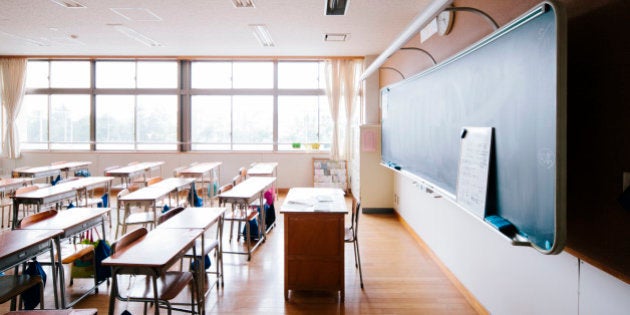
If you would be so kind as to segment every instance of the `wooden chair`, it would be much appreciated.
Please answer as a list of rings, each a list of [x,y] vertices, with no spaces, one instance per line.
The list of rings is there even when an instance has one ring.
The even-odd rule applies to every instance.
[[[155,301],[156,297],[159,303],[167,308],[169,315],[174,310],[170,301],[176,297],[185,289],[192,284],[191,297],[191,313],[195,313],[195,303],[196,283],[191,272],[173,271],[167,271],[157,277],[148,275],[143,279],[138,277],[132,284],[127,292],[127,297],[120,296],[120,291],[117,287],[111,291],[117,293],[116,298],[123,301],[132,302],[144,302],[144,314],[147,314],[147,304]],[[122,236],[111,245],[111,249],[112,255],[128,250],[133,250],[133,244],[145,236],[148,232],[146,228],[139,228]],[[113,283],[118,286],[118,280]],[[154,292],[154,288],[158,289]],[[159,308],[159,305],[154,306]]]
[[[204,261],[206,255],[210,255],[214,250],[214,255],[217,259],[215,263],[215,271],[210,270],[205,273],[208,274],[212,274],[216,275],[216,284],[223,284],[223,265],[222,256],[219,250],[219,235],[222,231],[222,220],[220,220],[215,239],[205,238],[203,242],[204,247],[202,250],[202,243],[199,239],[195,241],[195,249],[189,249],[182,260],[182,264],[185,257],[191,261],[195,259],[198,261]],[[158,225],[166,221],[185,209],[182,207],[178,207],[167,212],[158,218]],[[182,265],[180,265],[180,270],[183,270]],[[193,253],[197,253],[196,257]],[[211,290],[211,287],[207,288]]]
[[[61,264],[55,263],[54,265],[59,268],[63,268],[63,265],[68,265],[73,264],[75,260],[80,259],[86,260],[86,258],[92,260],[92,267],[96,266],[94,251],[94,246],[90,244],[64,243],[61,246]],[[49,210],[24,217],[18,224],[18,228],[25,228],[39,222],[44,221],[53,217],[57,214],[57,210]],[[43,265],[53,265],[51,261],[46,260],[47,256],[42,256],[38,261]],[[97,287],[98,281],[96,271],[95,269],[93,273],[96,292],[99,292]],[[71,275],[69,285],[73,285],[73,279]]]
[[[164,179],[160,176],[155,176],[146,179],[145,184],[147,187],[155,184],[163,180]]]
[[[127,227],[130,225],[143,225],[143,227],[151,226],[151,228],[154,226],[155,218],[153,209],[149,209],[146,205],[143,209],[135,205],[129,204],[129,208],[124,202],[120,201],[120,198],[130,193],[129,189],[125,189],[118,193],[117,197],[118,203],[120,203],[119,207],[117,211],[117,222],[116,231],[115,235],[118,237],[119,227],[122,227],[122,231],[121,234],[127,234]]]
[[[19,175],[19,171],[31,168],[31,166],[24,166],[13,169],[13,170],[11,174],[12,177],[15,178],[20,177]]]
[[[245,180],[247,177],[247,173],[248,169],[245,167],[240,167],[239,170],[239,175],[241,176],[242,180]]]
[[[231,182],[233,186],[236,186],[237,185],[243,181],[243,179],[239,173],[238,175],[237,175],[233,177]]]
[[[41,276],[32,276],[23,274],[21,275],[12,275],[0,276],[0,304],[3,304],[11,300],[11,310],[16,310],[16,304],[18,309],[22,309],[23,301],[20,299],[18,303],[18,297],[27,290],[40,285],[40,295],[41,299],[39,304],[41,309],[44,309],[44,284]]]
[[[159,225],[164,222],[176,215],[178,214],[186,208],[183,207],[176,207],[162,214],[162,215],[158,217],[157,224]]]
[[[359,250],[358,233],[358,226],[359,216],[361,209],[361,205],[360,200],[353,200],[353,207],[351,217],[351,225],[345,228],[345,237],[344,239],[345,243],[351,243],[353,244],[355,260],[355,268],[359,269],[360,280],[360,284],[362,289],[364,288],[362,276],[362,272],[360,256]]]

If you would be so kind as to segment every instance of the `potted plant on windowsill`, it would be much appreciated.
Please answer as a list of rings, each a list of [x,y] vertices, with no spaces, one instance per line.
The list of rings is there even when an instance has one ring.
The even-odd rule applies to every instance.
[[[292,148],[295,149],[300,149],[301,147],[301,143],[297,142],[293,142],[295,143],[292,143]]]

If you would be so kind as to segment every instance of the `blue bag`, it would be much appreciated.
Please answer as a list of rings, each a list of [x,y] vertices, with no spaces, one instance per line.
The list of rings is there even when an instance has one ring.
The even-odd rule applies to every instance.
[[[204,266],[206,270],[210,268],[211,264],[211,261],[209,255],[205,255],[204,260]],[[191,270],[195,270],[196,268],[196,263],[195,265],[196,260],[192,260],[191,265],[190,263],[190,268]]]
[[[101,282],[111,277],[111,267],[106,267],[102,266],[102,261],[111,255],[111,249],[109,245],[103,240],[98,240],[94,250],[95,250],[94,256],[95,258],[95,271],[97,275],[97,281]]]
[[[39,284],[30,288],[20,295],[24,303],[24,308],[27,310],[33,310],[40,302],[43,297],[40,296],[41,284]],[[45,287],[46,279],[46,274],[38,261],[31,261],[23,273],[33,276],[41,276]]]
[[[189,193],[188,198],[193,200],[193,206],[196,207],[202,207],[203,205],[203,199],[198,196],[195,186],[195,183],[193,183],[192,186],[192,188]]]
[[[101,200],[102,201],[98,202],[97,207],[102,208],[107,208],[109,203],[109,198],[108,193],[106,193],[101,196]]]
[[[256,217],[247,223],[249,225],[250,229],[250,241],[254,241],[258,240],[259,236],[259,229]],[[246,235],[246,226],[243,226],[242,234],[244,239],[245,239]]]
[[[59,174],[56,178],[51,181],[51,185],[53,186],[57,184],[62,179],[60,175]]]
[[[80,177],[90,177],[91,175],[90,171],[87,169],[83,169],[75,171],[74,175]]]

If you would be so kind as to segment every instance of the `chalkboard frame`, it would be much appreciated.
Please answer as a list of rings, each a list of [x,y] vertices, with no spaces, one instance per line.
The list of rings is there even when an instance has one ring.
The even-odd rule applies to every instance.
[[[396,89],[403,85],[420,77],[429,75],[460,59],[482,47],[518,28],[539,16],[546,13],[552,13],[555,20],[555,45],[556,49],[555,62],[555,104],[556,108],[555,127],[555,153],[554,166],[553,217],[553,243],[537,244],[528,240],[528,235],[508,235],[500,233],[514,245],[524,245],[531,246],[544,254],[556,254],[561,252],[566,242],[566,18],[564,9],[555,2],[546,0],[518,18],[449,59],[421,73],[397,83],[381,89],[381,108],[382,118],[386,120],[388,96],[390,89]],[[386,158],[386,154],[382,153],[382,165],[409,177],[428,192],[439,194],[462,208],[456,201],[456,193],[451,189],[429,178],[423,174],[408,170],[404,165],[400,165],[394,160]],[[383,148],[387,146],[387,128],[382,128]],[[518,226],[519,222],[511,222],[513,223]]]

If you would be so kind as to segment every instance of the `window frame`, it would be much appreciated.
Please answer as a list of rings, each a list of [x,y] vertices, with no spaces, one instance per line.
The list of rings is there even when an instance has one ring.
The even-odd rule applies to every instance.
[[[278,98],[284,96],[325,96],[326,94],[320,71],[320,83],[318,89],[278,88],[279,63],[318,63],[321,70],[325,65],[323,59],[178,59],[153,59],[149,58],[129,59],[125,58],[81,59],[67,59],[33,58],[28,61],[47,62],[48,68],[48,87],[26,88],[26,95],[46,95],[48,99],[48,122],[47,139],[45,149],[26,149],[34,151],[64,151],[64,149],[55,149],[51,147],[50,122],[50,99],[53,94],[88,94],[90,99],[90,140],[89,151],[110,152],[120,151],[147,152],[153,151],[164,152],[217,152],[226,151],[233,152],[260,151],[283,152],[295,151],[295,149],[286,149],[278,141]],[[208,143],[201,142],[193,143],[191,119],[193,112],[193,96],[211,96],[216,95],[239,96],[266,95],[272,96],[273,107],[271,114],[273,118],[272,144],[269,149],[255,150],[240,150],[233,147],[241,145],[234,142],[234,131],[233,102],[231,105],[229,149],[193,149],[194,145],[203,145]],[[137,115],[137,97],[141,95],[175,95],[177,99],[177,142],[174,150],[165,150],[139,149],[140,144],[137,126],[139,117]],[[96,88],[96,70],[98,62],[135,62],[134,66],[137,76],[138,62],[177,62],[177,78],[178,86],[174,88],[137,88],[137,78],[134,88]],[[273,88],[233,88],[233,81],[230,88],[191,88],[192,80],[193,64],[199,62],[209,62],[230,63],[233,72],[235,63],[267,62],[272,64]],[[134,96],[134,106],[133,131],[134,135],[133,149],[122,148],[118,149],[97,149],[96,130],[96,100],[98,95],[125,95]],[[50,88],[50,81],[51,63],[58,61],[88,61],[90,65],[90,88]],[[318,106],[317,139],[321,140],[321,110]],[[319,142],[323,151],[329,150],[329,143]],[[67,151],[77,151],[72,148]],[[165,145],[171,144],[164,141]]]

